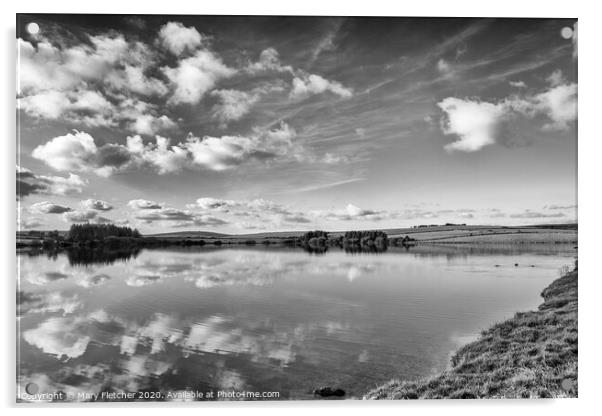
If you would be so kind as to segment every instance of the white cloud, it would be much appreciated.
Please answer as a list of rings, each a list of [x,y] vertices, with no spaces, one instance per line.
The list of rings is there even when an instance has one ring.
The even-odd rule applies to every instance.
[[[149,209],[160,209],[164,206],[163,205],[152,201],[141,199],[138,199],[134,200],[130,200],[127,205],[131,208],[134,209],[142,210]]]
[[[93,138],[88,133],[76,131],[73,133],[69,133],[63,136],[58,136],[46,143],[35,148],[32,153],[32,157],[43,161],[47,164],[55,169],[63,171],[68,170],[84,171],[89,170],[89,163],[96,153],[97,149]]]
[[[117,124],[113,117],[114,108],[112,104],[102,95],[96,91],[84,90],[75,90],[68,92],[50,90],[44,91],[18,99],[18,106],[31,116],[47,119],[54,119],[63,118],[67,120],[92,126],[104,125],[109,126]]]
[[[298,76],[293,79],[292,88],[290,95],[292,98],[305,97],[311,95],[320,94],[327,91],[344,98],[348,98],[353,95],[353,91],[350,89],[345,87],[340,83],[336,81],[330,81],[316,74],[311,74],[304,76]]]
[[[217,209],[221,208],[234,207],[239,205],[239,201],[218,199],[210,197],[197,198],[195,206],[201,209],[206,210],[210,210]]]
[[[108,211],[113,209],[114,207],[109,203],[105,201],[101,200],[91,199],[86,199],[88,200],[81,201],[81,204],[84,209],[102,211]]]
[[[43,41],[34,46],[28,42],[18,39],[20,54],[18,107],[33,117],[53,120],[60,119],[73,123],[96,127],[101,126],[113,127],[124,123],[125,127],[140,133],[153,134],[159,129],[172,126],[164,123],[151,127],[141,127],[136,121],[143,116],[147,118],[146,125],[150,123],[149,117],[165,121],[166,116],[158,115],[158,105],[145,103],[138,105],[140,101],[131,95],[164,96],[169,90],[163,81],[146,75],[150,67],[155,65],[155,54],[142,42],[128,42],[121,36],[99,36],[89,36],[89,44],[84,43],[74,46],[60,45],[62,39],[58,39],[58,47]]]
[[[437,104],[445,114],[442,126],[443,134],[459,136],[458,140],[445,146],[447,150],[454,151],[475,152],[486,146],[509,139],[503,136],[508,134],[508,122],[519,117],[533,118],[538,115],[544,115],[549,121],[542,126],[542,130],[567,130],[572,122],[577,119],[577,84],[556,84],[563,81],[562,75],[553,77],[550,81],[552,86],[542,93],[520,97],[514,96],[495,103],[469,98],[462,99],[453,97],[446,98]]]
[[[219,103],[213,107],[213,117],[215,118],[224,124],[230,121],[234,121],[239,120],[250,111],[252,105],[256,103],[260,98],[258,94],[235,90],[213,90],[210,95],[219,98]]]
[[[140,114],[134,121],[129,124],[130,130],[134,132],[139,134],[152,135],[159,131],[172,128],[176,126],[176,123],[167,116],[163,115],[159,117],[154,116],[151,114]]]
[[[192,52],[202,44],[202,37],[195,27],[185,27],[182,23],[176,22],[169,22],[162,26],[159,32],[159,38],[162,44],[175,55],[178,56],[187,51]]]
[[[235,74],[236,70],[225,65],[220,58],[213,53],[207,50],[198,50],[193,56],[180,60],[175,68],[163,67],[162,72],[169,79],[174,90],[173,95],[169,98],[168,103],[173,104],[197,104],[205,94],[215,86],[220,79],[227,78]]]
[[[39,202],[31,205],[29,209],[32,213],[47,214],[59,214],[66,213],[73,210],[71,208],[64,206],[52,203],[48,201],[42,201],[44,202]]]
[[[536,95],[535,99],[537,110],[548,116],[551,122],[544,126],[545,129],[564,130],[568,128],[570,122],[574,121],[577,117],[577,84],[565,84],[554,87],[543,93]]]
[[[111,36],[99,35],[89,37],[90,44],[81,44],[74,46],[55,46],[44,40],[35,45],[18,38],[19,60],[19,92],[28,95],[46,90],[64,91],[85,87],[91,84],[103,85],[110,88],[123,89],[133,91],[140,90],[139,76],[142,80],[142,84],[150,85],[159,92],[165,89],[158,86],[160,81],[144,76],[142,71],[152,63],[152,54],[146,45],[140,42],[127,42],[123,36]],[[138,74],[131,73],[131,67],[141,69]]]
[[[461,138],[457,141],[446,145],[446,149],[450,151],[457,150],[468,152],[474,152],[488,145],[495,143],[496,130],[505,113],[503,106],[490,103],[449,97],[438,103],[438,105],[446,114],[446,119],[443,128],[444,134],[455,134]]]
[[[122,72],[110,74],[106,81],[107,82],[116,89],[125,89],[144,96],[164,96],[169,90],[163,81],[145,75],[145,68],[133,65],[125,64]]]
[[[78,223],[85,223],[97,217],[97,210],[85,209],[83,210],[76,210],[63,213],[63,220],[67,222]]]
[[[179,146],[170,146],[169,139],[159,136],[155,136],[155,145],[150,144],[143,146],[141,152],[134,154],[143,161],[148,163],[157,168],[159,173],[162,174],[177,172],[184,168],[188,163],[189,155],[186,149]],[[139,149],[142,143],[142,139],[138,136],[128,137],[128,146],[130,150],[135,149]]]

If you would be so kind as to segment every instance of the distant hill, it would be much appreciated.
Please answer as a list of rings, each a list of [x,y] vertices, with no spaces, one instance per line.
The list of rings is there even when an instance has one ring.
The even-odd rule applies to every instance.
[[[562,232],[571,231],[576,232],[577,228],[577,224],[553,224],[549,225],[537,225],[514,227],[516,226],[470,225],[433,225],[407,228],[398,228],[380,229],[392,237],[409,235],[420,240],[427,240],[444,238],[448,238],[507,234],[526,233],[541,233],[545,230]],[[306,233],[305,229],[304,231],[289,231],[265,232],[242,234],[233,234],[219,233],[204,231],[186,231],[145,235],[145,237],[170,238],[190,238],[257,239],[276,238],[281,239],[299,237]],[[345,233],[346,231],[329,231],[329,235],[336,237]]]

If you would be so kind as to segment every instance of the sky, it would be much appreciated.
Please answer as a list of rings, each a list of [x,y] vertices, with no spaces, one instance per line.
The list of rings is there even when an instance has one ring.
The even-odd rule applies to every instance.
[[[18,228],[26,230],[66,229],[73,223],[111,223],[136,227],[143,233],[200,230],[231,233],[317,229],[334,230],[387,228],[446,223],[509,225],[564,223],[577,221],[577,19],[524,19],[186,16],[71,15],[21,15],[17,16],[17,109],[18,131],[17,178]]]

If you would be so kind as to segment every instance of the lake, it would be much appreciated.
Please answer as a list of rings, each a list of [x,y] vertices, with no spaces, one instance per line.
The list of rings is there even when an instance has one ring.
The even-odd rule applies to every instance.
[[[140,398],[152,400],[201,399],[189,392],[203,392],[203,399],[238,399],[243,392],[265,393],[270,399],[314,399],[313,390],[325,386],[344,389],[346,398],[360,398],[368,390],[393,378],[410,379],[425,377],[445,369],[454,350],[477,336],[480,331],[520,311],[533,309],[541,302],[540,291],[559,276],[560,267],[573,264],[576,251],[573,246],[555,245],[484,247],[457,246],[392,248],[382,253],[348,253],[334,248],[323,254],[312,254],[299,249],[266,247],[145,249],[133,252],[17,252],[20,277],[18,284],[18,384],[20,393],[64,393],[67,400],[88,400],[87,394],[101,392],[133,392]]]

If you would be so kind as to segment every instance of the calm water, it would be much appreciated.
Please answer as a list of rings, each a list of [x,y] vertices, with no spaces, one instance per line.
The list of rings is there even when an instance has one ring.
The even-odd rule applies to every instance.
[[[488,249],[419,247],[408,250],[396,249],[380,254],[353,254],[332,250],[321,256],[299,250],[250,248],[217,249],[143,250],[136,253],[110,253],[88,252],[33,255],[26,253],[17,254],[20,268],[18,380],[22,393],[27,383],[36,383],[38,394],[60,391],[71,394],[116,391],[140,392],[225,391],[279,392],[280,399],[312,399],[315,387],[328,386],[345,389],[348,397],[359,397],[369,389],[392,378],[424,377],[447,367],[451,353],[493,323],[512,316],[515,311],[531,309],[541,303],[540,291],[558,276],[560,266],[572,264],[575,251],[572,246],[522,246],[520,250],[509,248]]]

